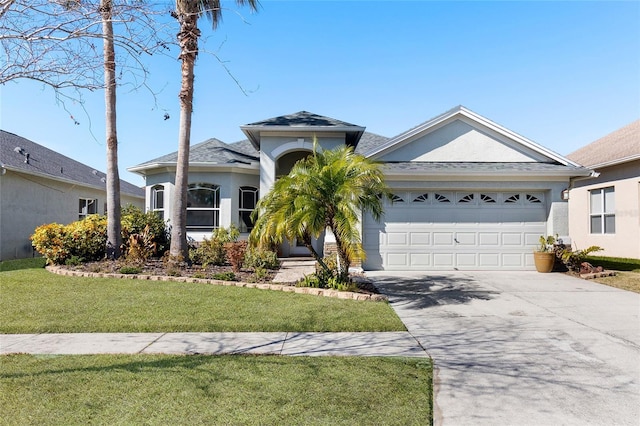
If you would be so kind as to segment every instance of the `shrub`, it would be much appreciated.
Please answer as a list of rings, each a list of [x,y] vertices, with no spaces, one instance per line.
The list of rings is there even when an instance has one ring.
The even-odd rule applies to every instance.
[[[68,244],[66,242],[67,236],[65,230],[65,226],[57,223],[52,223],[39,226],[35,229],[34,233],[31,237],[32,244],[39,253],[44,256],[48,264],[63,264],[67,258],[71,255]]]
[[[96,215],[90,215],[83,219],[71,223],[64,228],[68,236],[69,250],[71,255],[81,257],[87,261],[94,260],[98,260],[104,258],[107,239],[106,233],[107,227],[107,220],[106,216]]]
[[[125,265],[120,268],[119,271],[122,274],[138,274],[142,272],[142,270],[140,267],[131,265]]]
[[[232,272],[219,272],[221,273],[216,273],[212,275],[212,279],[226,281],[235,281],[236,277],[234,273]]]
[[[581,264],[586,261],[587,256],[591,253],[603,250],[600,246],[591,246],[585,249],[573,251],[570,248],[565,250],[562,255],[562,260],[569,270],[574,271],[580,271]]]
[[[249,248],[245,254],[243,267],[247,269],[252,269],[257,272],[257,268],[274,270],[279,268],[280,263],[275,252],[273,251],[257,248]]]
[[[146,225],[143,232],[139,234],[131,234],[129,238],[128,251],[127,249],[126,257],[127,261],[137,263],[143,264],[157,252],[157,245],[154,241],[153,235],[151,234],[149,225]]]
[[[64,263],[68,266],[78,266],[84,263],[84,259],[74,255],[66,259]]]
[[[204,239],[195,249],[191,249],[189,254],[192,261],[205,266],[210,265],[214,265],[218,266],[223,265],[227,262],[226,253],[224,245],[225,243],[236,242],[240,234],[239,231],[233,224],[229,229],[223,228],[218,228],[213,231],[211,239]]]
[[[122,228],[123,252],[128,252],[130,244],[130,236],[136,234],[142,234],[146,232],[150,241],[156,245],[151,256],[162,256],[169,246],[170,237],[164,220],[154,212],[149,212],[145,213],[135,206],[128,206],[122,209],[122,216],[121,220]]]
[[[226,259],[231,265],[234,272],[239,272],[243,264],[244,259],[247,248],[247,241],[237,241],[233,242],[230,242],[223,244],[226,251]]]

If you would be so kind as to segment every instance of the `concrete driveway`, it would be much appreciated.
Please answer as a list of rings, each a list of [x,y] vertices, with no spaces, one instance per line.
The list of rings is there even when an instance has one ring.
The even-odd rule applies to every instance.
[[[543,274],[535,272],[473,272],[415,273],[367,272],[367,276],[390,298],[391,304],[410,332],[434,359],[434,421],[438,425],[640,425],[640,295],[557,273]]]

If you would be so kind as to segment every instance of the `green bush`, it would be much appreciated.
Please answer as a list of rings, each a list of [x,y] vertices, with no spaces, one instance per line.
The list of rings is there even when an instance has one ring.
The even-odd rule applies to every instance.
[[[165,223],[161,217],[154,212],[149,212],[145,213],[135,206],[128,206],[122,209],[122,215],[121,219],[122,229],[122,238],[125,253],[129,250],[130,236],[135,234],[142,235],[148,226],[147,234],[151,240],[155,245],[153,256],[161,257],[169,247],[170,237]]]
[[[220,266],[227,263],[226,251],[224,245],[225,243],[236,242],[240,234],[239,231],[233,224],[229,229],[223,228],[217,228],[212,233],[211,239],[205,239],[195,248],[190,250],[189,256],[192,262],[205,266],[212,265]]]
[[[76,256],[87,261],[103,259],[105,255],[105,249],[107,238],[106,234],[107,228],[107,220],[106,216],[96,215],[90,215],[83,219],[72,223],[65,227],[65,231],[68,237],[69,251],[71,256]]]
[[[84,219],[65,225],[53,223],[39,226],[31,237],[32,244],[40,254],[44,256],[48,264],[64,264],[69,259],[76,258],[70,262],[78,260],[84,261],[99,260],[105,257],[107,218],[103,215],[90,215]],[[154,213],[142,213],[140,209],[130,206],[122,210],[122,221],[123,255],[128,252],[132,235],[143,235],[145,248],[154,247],[153,255],[160,256],[168,246],[168,235],[165,224],[159,216]]]
[[[142,268],[141,268],[137,266],[125,265],[120,268],[119,271],[122,274],[138,274],[142,272]]]
[[[280,263],[275,252],[273,251],[257,248],[249,248],[245,254],[243,267],[246,269],[251,269],[257,272],[258,269],[265,269],[274,270],[279,268]]]
[[[232,272],[219,272],[221,273],[216,273],[212,275],[212,279],[216,280],[229,281],[235,281],[236,277],[234,273]]]

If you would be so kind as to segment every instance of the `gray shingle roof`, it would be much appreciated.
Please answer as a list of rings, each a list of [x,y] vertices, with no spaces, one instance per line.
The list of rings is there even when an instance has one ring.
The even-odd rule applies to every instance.
[[[483,162],[389,162],[383,164],[383,170],[388,173],[397,174],[454,174],[495,174],[495,173],[532,175],[539,174],[564,174],[574,176],[578,176],[582,175],[586,176],[590,174],[590,170],[581,167],[569,166],[559,164],[528,162],[504,162],[489,163]]]
[[[628,125],[609,134],[567,155],[569,159],[585,166],[593,166],[611,163],[618,163],[640,157],[640,119]]]
[[[246,126],[270,126],[303,127],[359,127],[359,126],[329,117],[323,116],[306,111],[300,111],[295,113],[276,117],[248,124]]]
[[[190,147],[189,158],[189,163],[206,163],[222,165],[237,164],[248,164],[259,161],[259,154],[247,139],[233,144],[227,144],[215,138],[212,138],[197,144]],[[175,163],[177,160],[177,151],[140,164],[133,168],[159,163]]]
[[[44,175],[55,179],[75,182],[79,184],[106,189],[106,184],[103,180],[106,175],[101,172],[52,150],[27,139],[0,129],[0,161],[4,167],[10,168],[21,172]],[[121,179],[120,184],[122,193],[140,197],[144,197],[145,190]],[[18,152],[20,147],[24,153],[29,155],[29,162],[25,162],[26,156]]]
[[[368,132],[364,132],[360,139],[356,148],[355,152],[363,155],[376,147],[380,146],[385,143],[390,139],[387,137]]]

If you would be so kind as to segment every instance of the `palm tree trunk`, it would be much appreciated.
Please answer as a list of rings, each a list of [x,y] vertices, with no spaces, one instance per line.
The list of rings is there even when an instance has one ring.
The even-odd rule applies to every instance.
[[[197,13],[191,13],[187,12],[179,15],[180,29],[178,39],[181,50],[180,56],[182,81],[179,95],[180,105],[180,121],[178,151],[175,182],[175,193],[171,224],[171,238],[170,255],[176,260],[181,257],[184,261],[188,261],[188,251],[186,229],[187,207],[187,194],[191,123],[193,105],[194,77],[194,69],[198,48],[198,38],[200,33],[197,27]]]
[[[101,0],[100,7],[102,19],[104,66],[105,97],[107,164],[106,186],[107,208],[107,234],[106,253],[108,258],[115,259],[121,255],[121,217],[120,184],[118,165],[118,146],[116,120],[116,70],[112,16],[112,0]]]

